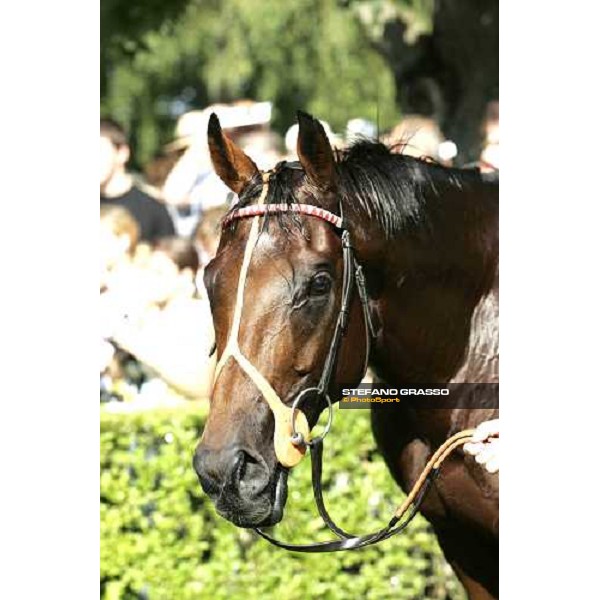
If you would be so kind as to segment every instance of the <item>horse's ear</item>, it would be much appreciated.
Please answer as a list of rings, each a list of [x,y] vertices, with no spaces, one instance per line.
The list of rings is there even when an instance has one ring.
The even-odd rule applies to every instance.
[[[208,142],[211,159],[215,172],[230,189],[239,195],[255,175],[259,173],[259,169],[251,159],[233,142],[223,133],[218,117],[212,112],[208,125]]]
[[[300,162],[308,177],[319,189],[326,191],[335,188],[335,161],[332,149],[322,124],[317,119],[299,110],[297,114],[299,129],[297,143],[297,153]]]

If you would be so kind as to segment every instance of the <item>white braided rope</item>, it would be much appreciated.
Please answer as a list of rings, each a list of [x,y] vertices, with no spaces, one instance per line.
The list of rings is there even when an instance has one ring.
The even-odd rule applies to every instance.
[[[232,221],[236,219],[267,215],[269,213],[294,212],[317,217],[330,223],[338,228],[342,228],[343,218],[326,210],[313,205],[303,204],[261,204],[249,206],[235,210],[223,221],[223,227],[225,227]]]

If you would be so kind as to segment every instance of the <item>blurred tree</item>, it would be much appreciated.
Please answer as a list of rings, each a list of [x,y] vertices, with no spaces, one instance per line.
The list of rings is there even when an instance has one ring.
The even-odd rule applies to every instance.
[[[398,121],[401,113],[412,112],[436,117],[446,135],[458,142],[461,160],[472,160],[479,153],[479,129],[486,102],[498,96],[498,0],[343,0],[172,0],[163,4],[153,0],[101,0],[102,88],[101,107],[128,126],[139,162],[144,162],[171,136],[175,120],[182,112],[216,102],[247,98],[274,102],[274,127],[282,133],[295,121],[295,111],[300,107],[331,123],[334,130],[341,131],[349,118],[362,117],[377,120],[382,131]]]
[[[477,160],[480,150],[481,124],[487,103],[499,97],[498,68],[498,33],[499,27],[498,0],[370,0],[350,0],[349,4],[356,14],[372,44],[386,59],[394,74],[399,103],[404,113],[415,113],[435,117],[446,135],[457,143],[459,150],[458,162]]]
[[[140,55],[148,51],[147,37],[152,33],[168,37],[174,29],[177,19],[182,16],[190,0],[170,0],[166,2],[159,0],[101,0],[101,109],[103,113],[109,113],[123,123],[132,135],[132,146],[142,148],[142,158],[148,158],[150,152],[146,150],[157,146],[161,122],[160,115],[156,115],[152,98],[153,82],[144,80],[144,74],[136,69],[135,62]]]
[[[298,0],[289,3],[276,0],[189,0],[188,5],[178,18],[165,21],[154,30],[147,28],[145,33],[129,44],[116,34],[110,38],[111,49],[105,52],[103,67],[107,75],[102,97],[102,109],[124,123],[133,134],[133,144],[140,162],[148,160],[155,149],[171,135],[175,118],[186,110],[215,102],[246,98],[272,101],[274,105],[273,126],[282,133],[295,122],[295,110],[302,108],[329,122],[335,130],[341,131],[350,117],[361,117],[377,120],[383,130],[399,120],[393,74],[380,53],[370,46],[365,33],[352,12],[341,8],[337,0]]]
[[[102,0],[100,5],[101,27],[101,79],[104,87],[108,74],[107,69],[113,61],[131,56],[144,47],[143,37],[147,33],[163,26],[178,16],[187,5],[189,0],[171,0],[167,2],[160,0]]]

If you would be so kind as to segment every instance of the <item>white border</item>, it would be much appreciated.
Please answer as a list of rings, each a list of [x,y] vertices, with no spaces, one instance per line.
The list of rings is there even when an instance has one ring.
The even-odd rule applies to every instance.
[[[0,27],[0,53],[2,57],[1,130],[2,158],[2,231],[0,238],[2,265],[1,339],[2,409],[0,444],[0,544],[2,552],[1,598],[55,598],[80,600],[98,595],[99,537],[99,501],[98,497],[99,445],[96,324],[98,255],[96,250],[98,209],[97,175],[99,82],[99,5],[73,1],[65,2],[12,4],[4,6]]]
[[[504,598],[588,598],[597,594],[595,582],[597,562],[596,470],[594,464],[598,434],[598,342],[600,338],[598,284],[600,270],[597,240],[600,226],[597,170],[598,124],[598,76],[597,19],[582,10],[583,3],[558,4],[501,2],[500,71],[502,137],[501,220],[501,410],[504,440],[501,474],[501,592]]]

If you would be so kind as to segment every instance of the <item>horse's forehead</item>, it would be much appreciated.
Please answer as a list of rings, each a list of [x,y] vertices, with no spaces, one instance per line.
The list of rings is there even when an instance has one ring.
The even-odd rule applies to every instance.
[[[273,274],[285,272],[297,262],[306,245],[306,241],[294,232],[285,232],[274,227],[270,227],[261,233],[252,252],[249,273],[250,277],[263,276],[268,277]]]
[[[313,217],[299,217],[304,221],[302,229],[298,224],[290,221],[285,228],[277,222],[277,217],[273,216],[271,221],[260,233],[250,258],[250,274],[254,277],[260,273],[267,275],[273,270],[281,272],[288,265],[294,269],[300,262],[310,262],[315,254],[323,258],[333,258],[337,255],[336,235],[329,224]],[[247,219],[241,226],[236,236],[223,250],[214,262],[213,268],[216,276],[221,282],[235,278],[239,272],[246,252],[251,221]]]
[[[267,253],[276,253],[284,258],[294,261],[302,257],[304,251],[325,254],[335,251],[335,235],[330,225],[322,220],[313,217],[301,216],[304,227],[300,228],[296,223],[290,223],[288,229],[284,229],[276,223],[271,223],[259,237],[256,248],[256,252]]]

